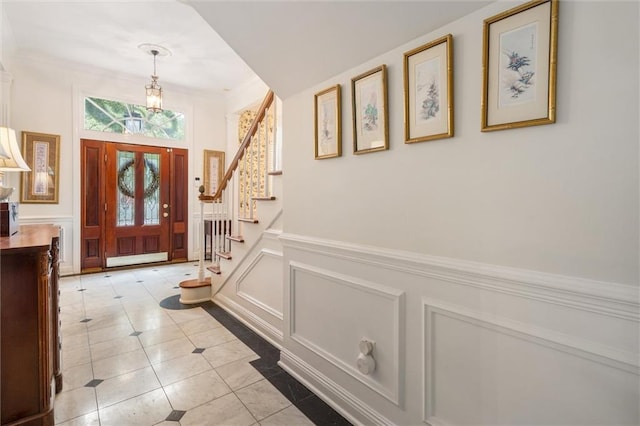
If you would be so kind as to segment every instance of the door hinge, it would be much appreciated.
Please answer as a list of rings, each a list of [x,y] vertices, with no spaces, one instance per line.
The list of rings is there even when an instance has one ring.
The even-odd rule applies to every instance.
[[[104,211],[107,212],[107,203],[105,203],[104,206]]]
[[[105,154],[104,157],[104,162],[107,163],[107,154]]]

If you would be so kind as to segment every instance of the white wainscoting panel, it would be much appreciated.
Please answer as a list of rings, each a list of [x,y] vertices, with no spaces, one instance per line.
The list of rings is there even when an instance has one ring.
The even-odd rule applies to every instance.
[[[239,276],[236,282],[236,294],[250,303],[281,320],[283,319],[283,314],[282,269],[282,252],[264,248],[263,247],[246,267]]]
[[[284,350],[289,354],[281,360],[295,373],[323,391],[326,398],[366,424],[385,418],[394,424],[476,425],[585,425],[640,424],[640,302],[640,288],[624,284],[592,280],[451,259],[285,233],[280,238],[285,266]],[[363,376],[356,370],[357,342],[362,336],[376,341],[378,368],[372,376]],[[388,349],[397,345],[398,359]],[[302,369],[292,365],[306,364]]]
[[[638,402],[640,398],[638,384],[638,368],[627,355],[612,351],[605,351],[598,345],[512,321],[426,299],[423,303],[424,339],[424,422],[430,424],[475,424],[492,425],[557,424],[560,418],[563,424],[588,425],[623,424],[638,424]]]
[[[405,346],[402,321],[405,315],[404,292],[387,286],[297,262],[289,262],[291,316],[290,321],[291,338],[398,406],[403,406],[402,378],[403,370],[401,365]],[[358,372],[356,361],[359,353],[358,345],[362,338],[375,341],[373,355],[377,364],[376,370],[369,376]]]

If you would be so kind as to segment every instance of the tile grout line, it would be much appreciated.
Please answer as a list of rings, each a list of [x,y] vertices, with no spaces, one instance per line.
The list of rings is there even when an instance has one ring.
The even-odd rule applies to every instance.
[[[139,343],[143,351],[151,369],[170,407],[172,411],[167,416],[168,418],[175,409],[171,400],[167,394],[164,386],[155,368],[154,368],[148,353],[147,350],[147,346],[145,346],[140,338],[141,333],[135,336]],[[123,307],[124,312],[134,332],[139,332],[132,322],[128,311]],[[141,286],[157,303],[157,299],[151,294],[146,286],[142,285]],[[167,420],[165,416],[165,419],[158,423],[157,424],[161,423]],[[131,398],[139,397],[144,394],[142,394]],[[148,392],[152,392],[158,389],[155,389]],[[171,320],[175,322],[172,317]]]
[[[95,374],[92,348],[89,330],[88,322],[84,324],[86,327],[87,341],[89,353],[89,357],[91,365],[91,374],[92,380],[96,380]],[[98,402],[97,389],[93,386],[93,392],[95,401],[95,405],[98,422],[100,426],[102,423],[100,416],[99,404]],[[85,297],[87,291],[81,277],[80,281],[81,285],[84,290],[82,293],[82,298],[84,317],[86,320],[87,316],[87,311]]]

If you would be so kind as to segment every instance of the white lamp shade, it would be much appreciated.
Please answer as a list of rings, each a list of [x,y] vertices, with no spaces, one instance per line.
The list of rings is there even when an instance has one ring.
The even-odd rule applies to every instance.
[[[9,153],[4,149],[3,144],[0,143],[0,159],[6,159],[10,157]],[[3,126],[1,129],[5,129]]]
[[[0,158],[0,171],[29,171],[31,170],[22,157],[16,137],[15,130],[7,127],[0,127],[0,147],[7,153],[8,158]]]

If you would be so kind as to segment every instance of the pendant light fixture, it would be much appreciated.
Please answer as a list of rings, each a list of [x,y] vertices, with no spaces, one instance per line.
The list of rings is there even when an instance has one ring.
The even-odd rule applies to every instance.
[[[151,75],[151,83],[145,86],[146,92],[146,109],[150,112],[156,113],[163,111],[163,92],[161,87],[158,83],[158,77],[156,71],[156,58],[159,56],[168,56],[172,54],[168,49],[162,46],[154,44],[145,43],[138,46],[138,48],[153,56],[153,75]]]
[[[158,77],[156,74],[156,58],[160,51],[154,49],[150,51],[153,56],[154,70],[151,76],[152,79],[151,84],[145,86],[146,90],[146,107],[148,111],[155,113],[162,111],[162,89],[158,82]]]

